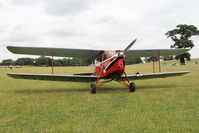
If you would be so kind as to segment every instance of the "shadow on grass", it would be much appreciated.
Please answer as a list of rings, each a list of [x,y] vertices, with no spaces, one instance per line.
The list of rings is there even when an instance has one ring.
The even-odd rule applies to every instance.
[[[34,94],[49,93],[60,93],[75,92],[85,92],[89,90],[87,89],[66,89],[68,88],[64,89],[63,88],[57,89],[58,88],[54,89],[49,88],[47,89],[30,89],[18,90],[14,90],[15,93],[21,93],[30,94]]]
[[[64,89],[63,88],[57,89],[34,89],[14,90],[15,93],[24,94],[22,93],[27,94],[34,94],[49,93],[64,93],[79,92],[90,92],[90,88],[88,87],[89,88],[84,88],[76,89],[78,88],[70,89],[66,89],[68,88]],[[121,93],[121,90],[127,91],[129,89],[125,88],[112,88],[104,87],[106,88],[101,88],[97,89],[97,93],[106,92],[112,92],[117,91],[118,93],[118,89]]]
[[[145,84],[147,85],[141,85],[137,86],[136,85],[137,89],[166,89],[171,88],[180,87],[182,86],[176,85],[170,85],[166,84],[156,85],[149,85]]]
[[[89,88],[75,88],[71,89],[70,87],[70,89],[64,88],[53,88],[41,89],[43,88],[39,89],[29,89],[17,90],[13,90],[15,93],[24,94],[22,93],[27,94],[33,94],[50,93],[64,93],[81,92],[86,92],[90,93],[90,86],[87,87]],[[115,93],[128,92],[128,88],[126,87],[121,86],[117,87],[111,87],[111,88],[108,86],[104,86],[103,88],[103,86],[98,89],[97,88],[97,93],[104,93],[108,92]],[[166,84],[164,85],[149,85],[145,84],[147,85],[140,85],[136,86],[136,89],[165,89],[179,87],[181,86],[173,85],[174,86]]]

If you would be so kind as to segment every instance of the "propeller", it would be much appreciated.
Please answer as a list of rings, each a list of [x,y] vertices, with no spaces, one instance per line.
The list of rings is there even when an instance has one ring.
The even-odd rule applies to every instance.
[[[116,58],[105,68],[104,72],[106,72],[110,67],[111,69],[111,67],[119,58],[123,58],[125,55],[124,54],[134,45],[137,40],[137,38],[131,42],[124,50],[119,52]]]
[[[119,53],[117,58],[120,57],[124,57],[124,55],[135,43],[138,39],[137,38],[131,42],[123,51],[119,51],[121,52]]]
[[[123,51],[124,54],[134,45],[137,40],[137,38],[129,44]]]

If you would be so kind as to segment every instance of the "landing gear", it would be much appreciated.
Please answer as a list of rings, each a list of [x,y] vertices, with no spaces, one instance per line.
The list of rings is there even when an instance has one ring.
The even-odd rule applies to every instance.
[[[130,82],[127,75],[126,74],[124,70],[124,73],[125,77],[121,76],[119,79],[115,79],[114,77],[114,80],[127,87],[127,89],[128,87],[130,92],[135,92],[136,88],[136,86],[134,82],[131,82],[130,84]],[[91,85],[91,94],[95,94],[96,93],[96,89],[105,83],[109,82],[113,80],[113,78],[111,78],[107,79],[102,82],[98,83],[98,81],[99,81],[101,76],[98,76],[98,78],[95,84],[93,82]],[[126,79],[128,82],[125,82]]]
[[[124,70],[124,72],[125,78],[122,78],[122,77],[118,80],[116,81],[123,85],[127,87],[128,87],[130,92],[135,92],[136,88],[136,86],[134,82],[131,82],[130,84],[130,82],[127,75],[126,74]],[[129,81],[127,82],[123,81],[125,80]]]
[[[131,92],[135,92],[136,88],[136,86],[134,82],[131,82],[129,86],[129,91]]]
[[[96,85],[95,84],[91,84],[91,93],[94,94],[96,93]]]

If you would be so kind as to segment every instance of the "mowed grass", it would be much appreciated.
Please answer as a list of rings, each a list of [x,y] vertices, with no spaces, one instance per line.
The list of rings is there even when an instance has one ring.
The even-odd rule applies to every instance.
[[[156,79],[133,81],[136,83],[137,89],[135,93],[128,92],[128,89],[115,82],[113,82],[106,84],[97,90],[97,94],[94,95],[90,94],[90,83],[80,83],[43,81],[29,80],[18,80],[7,77],[6,73],[12,72],[23,73],[51,73],[51,67],[26,67],[10,69],[0,68],[0,132],[76,132],[91,133],[95,132],[99,133],[108,132],[122,132],[126,133],[131,132],[162,132],[160,133],[169,132],[195,132],[193,133],[199,132],[199,65],[196,65],[192,64],[185,66],[172,66],[170,65],[162,67],[162,72],[171,71],[180,71],[189,70],[193,72],[183,76],[160,79]],[[70,74],[82,72],[89,72],[93,69],[89,67],[55,67],[55,74]],[[153,68],[151,63],[132,65],[126,67],[126,72],[129,74],[135,74],[138,70],[142,73],[151,73]],[[158,65],[156,62],[156,70],[158,70]]]

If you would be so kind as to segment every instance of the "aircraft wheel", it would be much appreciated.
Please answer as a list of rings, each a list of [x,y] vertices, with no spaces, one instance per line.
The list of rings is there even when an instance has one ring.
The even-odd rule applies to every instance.
[[[96,93],[96,85],[95,84],[91,84],[91,93],[94,94]]]
[[[136,88],[136,86],[134,82],[132,82],[131,84],[130,82],[129,91],[131,92],[135,92]]]

